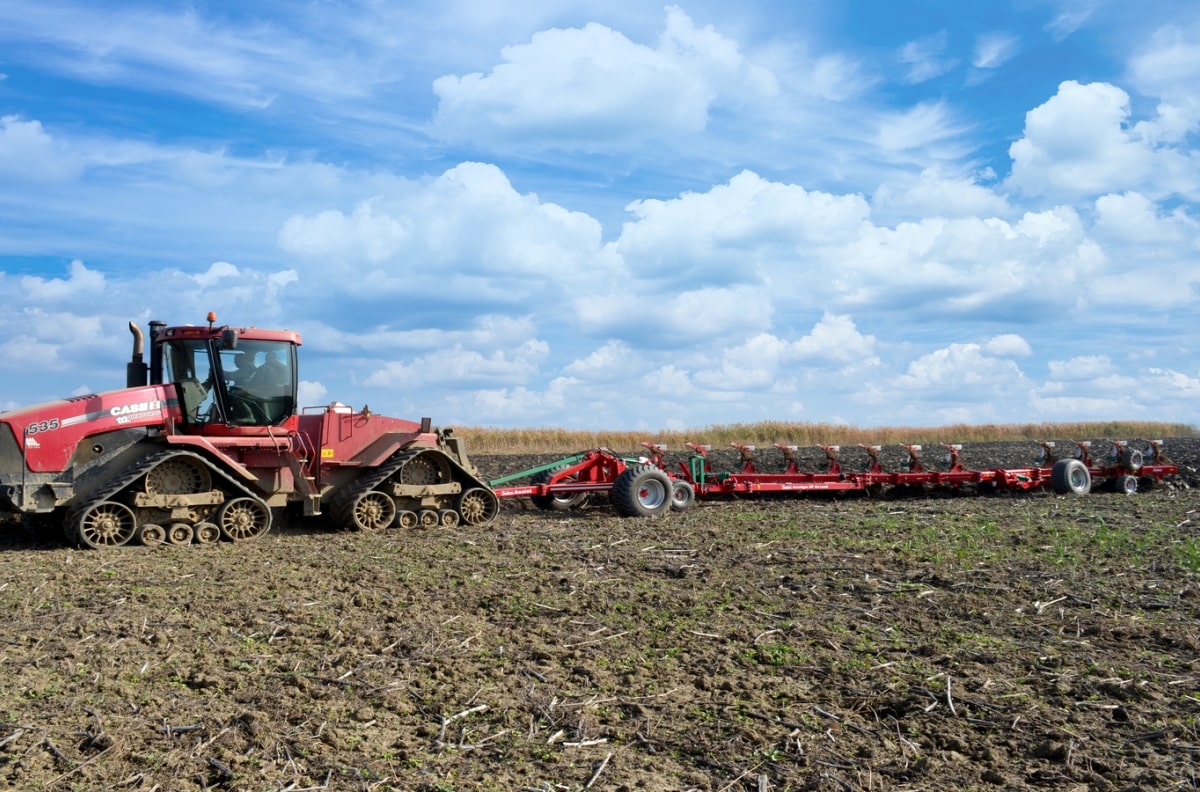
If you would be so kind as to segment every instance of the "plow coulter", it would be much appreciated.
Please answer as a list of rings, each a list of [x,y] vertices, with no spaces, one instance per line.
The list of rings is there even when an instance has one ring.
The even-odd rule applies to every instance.
[[[583,506],[597,493],[604,493],[621,516],[657,516],[672,510],[686,510],[698,499],[785,494],[823,493],[878,495],[920,492],[938,488],[987,494],[1048,489],[1058,495],[1086,495],[1096,488],[1128,494],[1149,488],[1179,471],[1163,454],[1162,441],[1150,441],[1144,452],[1120,440],[1112,441],[1104,457],[1094,461],[1091,441],[1072,441],[1072,454],[1059,459],[1054,442],[1040,442],[1035,462],[1029,467],[971,469],[962,463],[962,444],[941,444],[943,463],[935,469],[926,466],[921,445],[901,445],[905,459],[902,470],[885,470],[880,458],[882,446],[860,445],[858,449],[865,457],[859,469],[851,470],[842,464],[840,445],[817,445],[824,457],[824,470],[803,471],[797,458],[798,446],[775,444],[783,459],[780,472],[760,470],[754,445],[731,444],[739,459],[733,470],[714,470],[710,446],[687,443],[689,453],[672,470],[666,446],[643,442],[644,455],[628,459],[600,447],[490,481],[498,499],[529,498],[538,509],[567,510]],[[526,478],[529,483],[512,485]]]

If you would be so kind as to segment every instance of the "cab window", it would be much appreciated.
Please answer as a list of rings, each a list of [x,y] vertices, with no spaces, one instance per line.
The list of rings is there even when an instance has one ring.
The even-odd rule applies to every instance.
[[[163,360],[166,380],[175,384],[181,410],[187,422],[199,424],[213,419],[215,399],[212,374],[206,342],[201,341],[172,341],[165,346]]]
[[[234,349],[222,349],[219,353],[221,381],[227,395],[229,422],[236,425],[277,425],[294,413],[296,377],[295,346],[287,342],[243,341]]]

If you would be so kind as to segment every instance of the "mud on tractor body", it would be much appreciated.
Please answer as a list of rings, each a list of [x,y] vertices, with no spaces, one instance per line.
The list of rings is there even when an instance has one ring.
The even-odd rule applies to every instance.
[[[149,363],[144,362],[145,335],[131,322],[134,346],[124,389],[80,396],[0,413],[0,509],[18,513],[26,524],[40,530],[62,530],[69,541],[96,548],[119,546],[136,540],[148,544],[250,539],[265,534],[285,507],[310,515],[326,515],[339,530],[380,530],[397,524],[401,527],[490,523],[498,512],[498,500],[470,462],[461,441],[448,430],[434,429],[428,417],[417,423],[338,405],[297,409],[299,335],[290,331],[216,326],[212,313],[206,326],[172,326],[150,322]]]

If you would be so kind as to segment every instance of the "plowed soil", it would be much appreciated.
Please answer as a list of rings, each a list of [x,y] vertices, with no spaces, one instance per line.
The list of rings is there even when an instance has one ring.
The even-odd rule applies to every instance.
[[[1200,443],[1180,440],[1166,446],[1184,472],[1171,483],[1146,492],[1062,497],[1045,492],[985,497],[965,492],[912,492],[903,497],[815,497],[714,501],[660,519],[621,520],[601,498],[576,513],[543,512],[513,501],[490,527],[352,535],[293,525],[241,544],[83,551],[5,525],[0,531],[0,785],[17,789],[228,790],[1118,790],[1195,788],[1200,754],[1200,490],[1196,490]],[[1027,445],[998,445],[964,451],[967,466],[1026,465]],[[488,479],[537,460],[496,457],[476,460]]]

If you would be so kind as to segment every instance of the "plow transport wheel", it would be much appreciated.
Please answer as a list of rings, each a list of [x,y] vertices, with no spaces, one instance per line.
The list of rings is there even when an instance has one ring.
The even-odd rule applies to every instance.
[[[610,498],[616,511],[623,517],[644,517],[661,515],[669,510],[673,501],[673,483],[667,473],[653,465],[645,464],[637,464],[629,467],[616,478],[610,493]]]
[[[1056,494],[1068,494],[1085,495],[1089,493],[1091,488],[1091,476],[1088,467],[1081,461],[1077,459],[1058,460],[1054,465],[1051,472],[1051,485]]]

